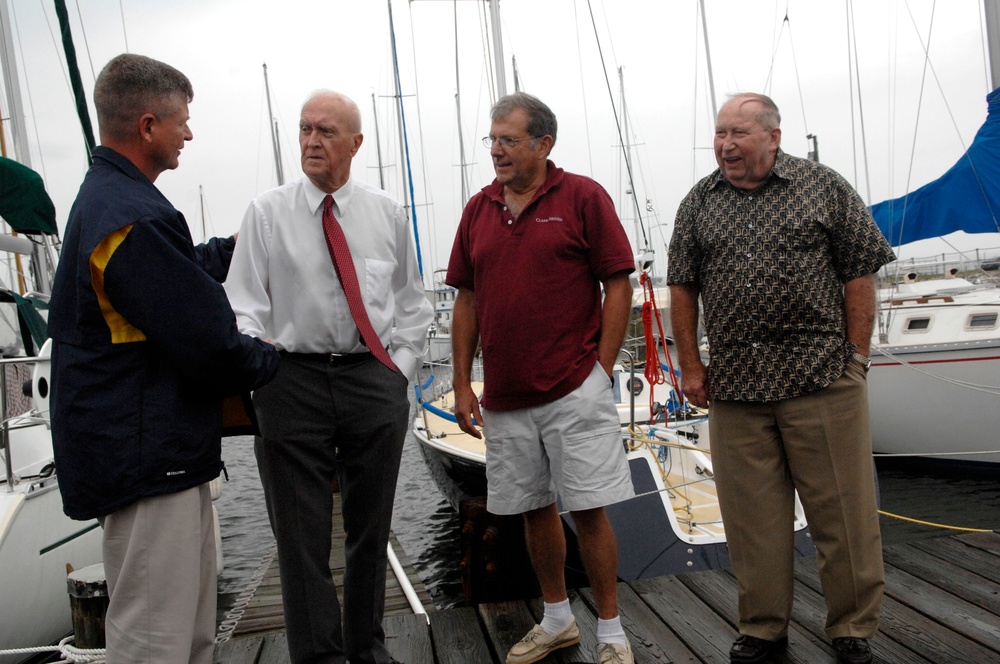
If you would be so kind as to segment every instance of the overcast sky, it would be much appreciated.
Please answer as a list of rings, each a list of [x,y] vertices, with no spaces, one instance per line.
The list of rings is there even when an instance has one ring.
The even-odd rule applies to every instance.
[[[162,174],[156,184],[187,217],[196,242],[202,239],[199,187],[203,188],[208,235],[235,232],[251,198],[276,184],[262,68],[266,62],[287,179],[300,177],[296,136],[299,107],[311,90],[326,86],[354,97],[363,113],[365,142],[354,162],[353,177],[379,184],[377,131],[386,187],[401,200],[404,194],[394,95],[388,8],[386,0],[85,0],[68,3],[76,47],[89,102],[95,75],[111,57],[126,50],[163,60],[189,75],[195,89],[191,123],[194,139],[182,153],[178,170]],[[939,176],[961,156],[985,118],[988,86],[980,1],[893,0],[848,2],[705,0],[717,105],[735,91],[770,93],[783,112],[783,149],[804,157],[809,149],[806,133],[818,135],[820,159],[846,176],[869,203],[898,196]],[[677,205],[693,184],[716,167],[710,148],[713,126],[704,43],[695,0],[500,0],[508,90],[514,90],[510,59],[515,57],[522,87],[551,105],[561,125],[552,158],[559,166],[595,177],[614,197],[637,249],[648,242],[662,262]],[[484,39],[485,3],[472,0],[392,0],[424,273],[444,266],[462,206],[456,90],[460,95],[467,178],[476,192],[494,176],[481,137],[488,133],[491,90]],[[62,227],[87,166],[66,72],[52,1],[11,1],[33,167],[44,175]],[[622,115],[617,67],[622,67],[634,174],[646,238],[625,201],[620,143],[612,109]],[[958,249],[1000,247],[1000,235],[951,237]],[[903,252],[951,251],[949,245],[922,243]],[[856,50],[861,90],[849,83]],[[856,41],[849,51],[848,25],[852,12]],[[926,67],[921,42],[930,44],[930,66]],[[456,14],[460,80],[456,85]]]

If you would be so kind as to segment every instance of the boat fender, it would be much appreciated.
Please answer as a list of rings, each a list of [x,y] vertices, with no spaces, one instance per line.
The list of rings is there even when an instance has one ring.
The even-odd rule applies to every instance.
[[[39,350],[32,374],[32,386],[28,395],[32,398],[34,409],[39,417],[49,420],[49,412],[51,349],[52,343],[51,339],[46,339]]]

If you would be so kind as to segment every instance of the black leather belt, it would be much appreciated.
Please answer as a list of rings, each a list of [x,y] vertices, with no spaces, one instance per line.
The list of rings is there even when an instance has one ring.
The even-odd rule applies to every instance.
[[[358,363],[374,357],[370,352],[351,353],[349,354],[327,353],[298,353],[285,351],[281,351],[280,355],[301,361],[326,363],[332,366],[343,366]]]

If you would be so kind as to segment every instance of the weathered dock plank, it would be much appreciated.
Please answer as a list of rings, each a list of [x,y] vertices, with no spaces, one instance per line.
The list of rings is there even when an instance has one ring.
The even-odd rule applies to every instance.
[[[931,614],[926,614],[910,606],[913,597],[905,590],[890,584],[886,587],[879,632],[902,644],[910,650],[920,653],[932,662],[955,662],[1000,663],[1000,654],[956,632],[946,624],[950,618],[943,613],[953,609],[947,605],[930,606]],[[817,592],[821,592],[815,559],[805,558],[796,567],[796,579]],[[871,642],[874,649],[877,641]]]
[[[926,539],[885,549],[887,584],[879,634],[870,642],[877,661],[889,663],[924,664],[968,662],[1000,664],[1000,582],[996,579],[1000,560],[1000,534],[990,533]],[[637,664],[728,662],[728,650],[737,633],[737,582],[728,570],[714,570],[619,584],[619,608],[623,624],[633,644]],[[540,600],[495,603],[428,613],[428,619],[415,615],[386,617],[387,644],[394,657],[407,664],[501,664],[508,650],[540,617]],[[795,598],[787,650],[774,659],[779,664],[831,664],[835,658],[824,628],[826,610],[814,558],[798,558],[795,563]],[[215,662],[219,664],[284,664],[288,661],[284,632],[277,631],[234,639],[217,647]],[[581,644],[553,653],[544,664],[594,663],[597,614],[591,589],[571,592],[571,604],[581,632]]]
[[[659,617],[702,661],[721,662],[728,661],[728,652],[734,637],[733,628],[713,608],[702,601],[675,577],[660,577],[660,578],[637,581],[630,584],[633,589]]]
[[[637,661],[692,663],[701,661],[669,627],[663,622],[631,587],[623,582],[618,584],[618,598],[621,621],[631,642]],[[580,594],[585,598],[592,611],[596,614],[596,607],[591,589],[583,589]]]
[[[393,657],[407,664],[435,664],[434,654],[429,625],[426,616],[420,615],[399,615],[385,618],[383,622],[386,638],[386,645]]]
[[[793,614],[788,633],[789,642],[784,654],[788,662],[814,662],[832,658],[833,651],[822,631],[822,617],[825,613],[825,607],[821,600],[817,601],[815,597],[803,605],[799,596],[808,589],[800,589],[793,607]],[[678,580],[685,585],[707,605],[714,607],[732,628],[734,636],[738,629],[737,584],[735,578],[724,570],[714,570],[706,574],[691,573],[678,576]],[[815,630],[808,627],[820,626],[818,637]]]
[[[908,545],[919,550],[927,552],[992,581],[1000,584],[1000,556],[991,554],[988,550],[969,542],[968,538],[961,536],[936,538],[918,541]],[[1000,542],[1000,536],[994,535],[994,539]]]
[[[887,547],[884,552],[884,559],[886,563],[927,581],[938,587],[946,590],[996,615],[1000,615],[1000,584],[948,561],[914,547]]]
[[[480,622],[477,610],[472,607],[461,607],[445,611],[439,611],[428,614],[437,664],[464,664],[468,662],[482,662],[486,663],[495,661],[489,644]],[[409,664],[409,660],[399,660]]]
[[[966,544],[994,554],[1000,557],[1000,537],[996,537],[1000,531],[995,531],[987,533],[968,533],[954,537],[958,540]]]
[[[264,636],[260,653],[257,664],[288,664],[290,660],[288,653],[286,636],[284,632],[273,632]]]
[[[216,648],[213,659],[214,664],[255,664],[262,648],[264,637],[259,634],[239,639],[232,639],[220,644]]]

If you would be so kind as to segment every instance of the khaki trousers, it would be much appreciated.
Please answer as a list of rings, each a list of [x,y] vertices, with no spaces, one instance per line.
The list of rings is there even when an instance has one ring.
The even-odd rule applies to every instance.
[[[107,664],[211,664],[214,648],[217,595],[216,551],[210,485],[206,484],[175,493],[143,499],[102,519],[104,564],[110,599],[106,617]]]
[[[828,637],[871,637],[877,632],[884,585],[884,575],[874,481],[865,372],[859,363],[851,361],[841,378],[822,390],[796,398],[766,403],[713,401],[709,420],[713,465],[730,554],[739,590],[739,632],[772,641],[786,636],[793,601],[793,528],[794,492],[797,488],[817,551],[817,564],[828,611],[826,630]]]

